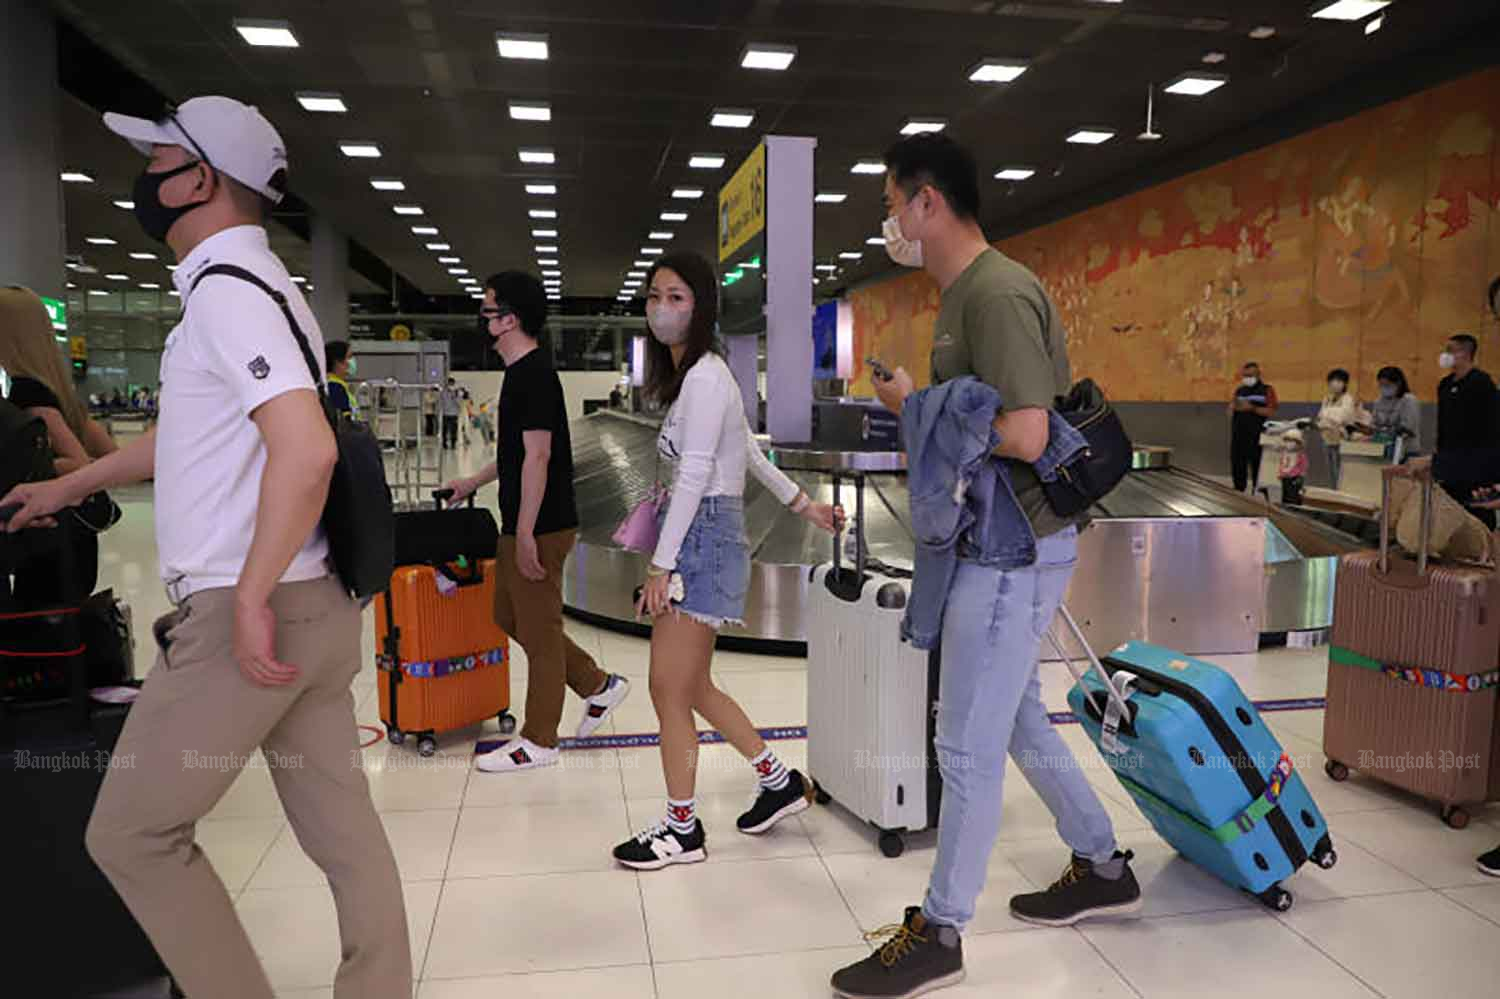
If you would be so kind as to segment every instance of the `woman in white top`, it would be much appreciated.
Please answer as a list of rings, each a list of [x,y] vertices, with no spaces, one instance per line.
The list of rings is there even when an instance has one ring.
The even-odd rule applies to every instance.
[[[1323,401],[1317,416],[1317,424],[1322,437],[1331,480],[1331,487],[1336,490],[1340,487],[1342,455],[1340,448],[1348,433],[1348,428],[1363,422],[1361,408],[1356,398],[1348,391],[1349,373],[1340,367],[1329,372],[1327,379],[1328,392]]]
[[[714,684],[709,668],[718,629],[725,623],[741,623],[750,574],[750,555],[745,535],[742,500],[747,470],[790,509],[825,531],[835,531],[842,514],[831,505],[815,503],[764,457],[750,433],[739,388],[715,346],[718,278],[709,262],[697,254],[679,253],[658,260],[649,277],[646,394],[669,406],[658,441],[659,454],[676,466],[670,500],[660,518],[660,536],[642,591],[640,609],[653,618],[649,685],[661,730],[661,752],[668,797],[665,818],[615,848],[614,856],[622,864],[642,871],[706,859],[704,830],[695,813],[694,782],[698,751],[695,710],[751,763],[759,780],[758,798],[737,823],[740,832],[758,834],[807,807],[811,785],[779,761],[737,703]]]

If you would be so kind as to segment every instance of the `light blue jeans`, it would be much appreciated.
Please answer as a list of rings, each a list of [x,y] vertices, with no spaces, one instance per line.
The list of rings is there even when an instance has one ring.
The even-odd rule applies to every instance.
[[[973,916],[1000,826],[1007,753],[1012,757],[1057,820],[1059,834],[1076,855],[1101,863],[1110,859],[1116,847],[1112,823],[1066,745],[1053,728],[1042,700],[1037,664],[1040,645],[1058,610],[1077,560],[1077,530],[1070,528],[1038,541],[1035,565],[1008,571],[961,560],[949,594],[944,617],[936,747],[943,784],[937,856],[923,910],[930,921],[963,929]]]

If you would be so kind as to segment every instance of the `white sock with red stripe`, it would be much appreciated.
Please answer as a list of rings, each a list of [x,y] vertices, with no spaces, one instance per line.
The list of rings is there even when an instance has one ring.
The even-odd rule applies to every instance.
[[[768,745],[761,753],[750,761],[757,774],[761,786],[766,790],[777,791],[783,790],[789,782],[789,775],[786,767],[775,755]]]
[[[673,831],[682,835],[688,835],[693,832],[696,824],[695,805],[695,798],[678,801],[667,798],[666,824]]]

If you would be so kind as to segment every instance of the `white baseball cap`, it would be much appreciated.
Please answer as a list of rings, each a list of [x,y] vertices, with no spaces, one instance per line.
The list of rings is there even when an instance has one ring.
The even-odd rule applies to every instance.
[[[281,201],[284,193],[287,164],[285,145],[277,131],[255,107],[220,95],[192,98],[156,121],[110,113],[102,115],[107,129],[126,139],[140,152],[149,156],[154,145],[179,146],[206,159],[211,166],[276,203]]]

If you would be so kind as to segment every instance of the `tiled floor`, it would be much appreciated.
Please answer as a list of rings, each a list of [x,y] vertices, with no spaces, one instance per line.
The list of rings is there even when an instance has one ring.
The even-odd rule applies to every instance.
[[[489,728],[446,738],[432,761],[378,742],[364,751],[365,765],[403,876],[420,999],[651,999],[789,999],[827,996],[829,972],[865,953],[860,933],[899,919],[903,906],[919,902],[934,852],[932,834],[912,836],[906,855],[890,861],[878,855],[872,833],[836,807],[810,810],[760,839],[737,835],[732,822],[754,788],[747,769],[728,746],[705,747],[699,788],[711,855],[708,863],[641,875],[613,867],[608,850],[627,833],[657,818],[664,789],[654,748],[565,752],[560,768],[536,773],[491,776],[473,771],[468,754],[477,735],[495,733]],[[1075,725],[1063,729],[1136,857],[1147,900],[1143,917],[1057,930],[1034,929],[1009,918],[1008,895],[1050,883],[1067,858],[1045,809],[1023,779],[1006,783],[1006,821],[966,948],[969,981],[943,996],[1194,997],[1227,990],[1271,991],[1282,999],[1372,996],[1463,999],[1496,994],[1500,973],[1500,883],[1476,872],[1472,858],[1500,841],[1500,807],[1485,808],[1465,832],[1444,828],[1431,809],[1358,779],[1334,785],[1322,771],[1320,711],[1268,714],[1328,816],[1341,860],[1334,870],[1304,869],[1288,885],[1298,898],[1292,911],[1274,916],[1178,857],[1150,831]],[[230,891],[281,997],[331,999],[338,945],[333,905],[319,871],[300,852],[264,770],[250,770],[199,827],[199,837]],[[719,680],[762,726],[805,722],[806,663],[725,653],[715,662]],[[152,567],[148,505],[131,502],[104,553],[104,576],[133,602],[139,636],[162,604]],[[1323,652],[1280,651],[1221,660],[1255,699],[1321,694]],[[637,686],[606,732],[652,731],[645,642],[569,623],[576,640]],[[360,722],[377,726],[372,669],[355,682]],[[1050,707],[1064,709],[1065,670],[1048,664],[1043,688]],[[525,701],[525,655],[516,649],[513,701]],[[775,745],[790,766],[805,761],[804,742]],[[577,724],[579,706],[571,697],[563,732]]]

